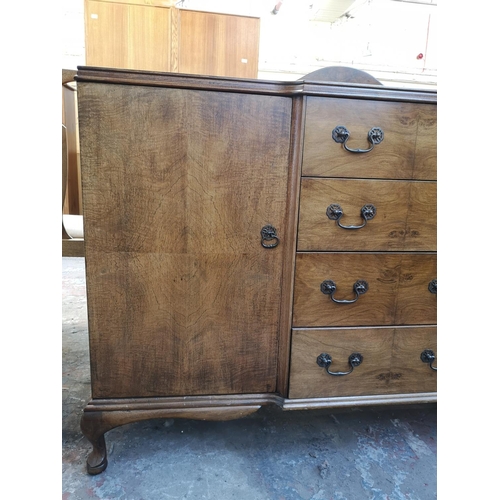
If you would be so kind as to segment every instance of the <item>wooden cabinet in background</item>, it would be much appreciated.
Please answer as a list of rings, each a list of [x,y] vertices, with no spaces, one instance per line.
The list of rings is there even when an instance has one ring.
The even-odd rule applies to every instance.
[[[246,78],[256,78],[258,73],[260,22],[258,18],[183,10],[179,10],[179,73],[190,73],[204,75],[222,76]]]
[[[259,51],[260,23],[259,18],[177,9],[171,1],[151,0],[85,0],[85,36],[86,66],[95,66],[139,70],[187,73],[204,75],[249,78],[257,78]]]
[[[118,3],[107,1],[86,0],[85,5],[85,37],[86,65],[140,70],[163,71],[172,71],[172,9],[167,7],[148,5],[135,5],[128,3]]]
[[[63,70],[62,101],[62,122],[66,129],[67,153],[67,179],[66,194],[63,206],[63,213],[67,214],[78,215],[82,214],[82,194],[80,164],[79,138],[78,123],[77,99],[76,84],[71,80],[74,78],[73,71],[69,70]]]

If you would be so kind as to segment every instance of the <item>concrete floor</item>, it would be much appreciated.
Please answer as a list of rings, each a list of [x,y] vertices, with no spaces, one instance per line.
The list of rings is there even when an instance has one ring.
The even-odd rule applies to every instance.
[[[186,420],[154,420],[135,423],[114,429],[106,434],[109,465],[105,472],[96,476],[87,475],[85,465],[90,446],[79,430],[80,413],[90,397],[90,381],[84,263],[83,258],[62,258],[62,331],[63,335],[62,396],[62,500],[99,499],[147,500],[175,499],[246,500],[428,500],[436,498],[436,406],[378,408],[342,411],[285,411],[267,406],[245,419],[226,422],[209,422]]]

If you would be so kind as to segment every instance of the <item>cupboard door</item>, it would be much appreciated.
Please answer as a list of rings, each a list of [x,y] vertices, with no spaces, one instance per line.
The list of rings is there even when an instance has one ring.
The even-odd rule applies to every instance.
[[[179,9],[179,20],[181,28],[179,34],[179,73],[188,73],[204,75],[237,77],[242,78],[258,78],[258,72],[260,27],[260,18],[203,12]]]
[[[294,236],[285,233],[291,112],[291,98],[189,90],[79,83],[79,104],[81,111],[81,142],[92,385],[93,398],[274,392],[276,388],[277,353],[284,241]],[[260,229],[269,224],[275,227],[281,243],[273,248],[263,248]]]
[[[128,6],[129,16],[128,62],[127,68],[131,69],[157,71],[171,71],[171,66],[170,62],[171,38],[170,34],[171,28],[170,18],[172,9],[164,8],[133,5]]]
[[[128,32],[129,6],[116,3],[106,3],[90,0],[85,2],[85,38],[86,64],[90,66],[98,66],[114,68],[128,68]]]
[[[129,5],[87,0],[85,4],[86,30],[86,64],[90,66],[99,66],[113,68],[158,71],[169,71],[171,67],[170,53],[171,49],[171,9],[144,5]]]

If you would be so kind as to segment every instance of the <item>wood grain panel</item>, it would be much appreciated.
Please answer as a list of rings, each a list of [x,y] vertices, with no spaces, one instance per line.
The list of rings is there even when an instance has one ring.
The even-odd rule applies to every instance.
[[[410,192],[405,234],[405,244],[404,249],[410,251],[437,251],[437,182],[412,182],[410,185]]]
[[[174,6],[177,0],[99,0],[97,1],[108,3],[119,3],[124,4],[141,5],[145,5],[161,7],[169,7]]]
[[[408,182],[388,181],[303,178],[301,184],[300,216],[298,234],[298,251],[331,250],[404,250],[406,215],[410,188]],[[344,214],[340,220],[343,225],[361,225],[363,220],[360,214],[361,207],[367,204],[373,204],[377,211],[375,217],[367,222],[365,227],[355,230],[344,229],[338,226],[336,221],[327,218],[326,209],[331,204],[341,205]]]
[[[280,313],[281,332],[278,341],[278,365],[277,392],[284,396],[288,393],[290,350],[292,319],[293,297],[294,290],[293,285],[294,281],[296,248],[297,244],[296,238],[287,238],[284,242],[283,256],[284,260],[283,270],[284,276],[282,287],[282,307]],[[300,164],[302,156],[302,140],[305,114],[303,108],[303,99],[299,97],[292,97],[292,119],[291,140],[292,148],[290,156],[287,213],[287,234],[297,234],[300,186]]]
[[[436,266],[436,254],[363,253],[298,253],[296,259],[296,265],[293,326],[362,326],[404,324],[436,324],[436,296],[431,294],[427,288],[429,281],[435,278]],[[334,297],[340,300],[354,300],[353,284],[358,280],[368,281],[369,290],[353,304],[341,304],[333,303],[329,295],[322,294],[320,286],[324,280],[332,280],[338,285]]]
[[[437,295],[430,292],[428,288],[430,281],[437,278],[437,255],[427,255],[416,254],[412,255],[404,255],[401,259],[401,272],[399,280],[395,318],[395,324],[437,324]]]
[[[62,90],[63,112],[63,122],[66,128],[67,148],[67,181],[65,205],[63,208],[63,213],[81,215],[82,213],[82,204],[80,160],[77,103],[77,92],[73,82],[65,86],[64,84]]]
[[[364,100],[308,97],[307,103],[302,176],[405,179],[417,178],[436,180],[434,147],[417,155],[415,151],[418,133],[423,133],[418,145],[420,149],[427,144],[432,143],[432,135],[429,131],[432,127],[432,119],[429,115],[431,106],[425,108],[420,129],[420,104]],[[349,130],[350,134],[347,144],[351,149],[366,149],[370,145],[367,140],[368,131],[373,127],[380,127],[384,132],[384,140],[368,153],[357,154],[343,150],[343,145],[332,140],[332,130],[337,126],[344,126]]]
[[[298,233],[298,251],[361,251],[366,250],[377,251],[400,250],[414,251],[423,250],[431,251],[436,250],[436,183],[421,182],[339,179],[302,178],[299,228]],[[359,210],[366,204],[373,204],[377,211],[375,217],[367,222],[364,228],[353,230],[345,229],[338,226],[337,222],[328,218],[326,214],[326,208],[333,203],[340,205],[344,213],[340,221],[344,225],[360,225],[364,222]]]
[[[332,396],[349,396],[388,393],[391,379],[390,375],[391,355],[393,339],[393,329],[358,329],[293,330],[289,398],[325,397]],[[332,364],[329,371],[349,371],[348,357],[354,352],[361,353],[364,361],[347,376],[333,376],[328,374],[325,369],[319,366],[316,361],[318,354],[327,353],[332,357]]]
[[[134,5],[88,0],[85,4],[86,50],[86,64],[92,66],[154,71],[169,71],[171,67],[171,15],[172,9],[146,5]]]
[[[294,326],[340,326],[385,325],[393,324],[401,256],[384,254],[300,253],[296,258],[295,292],[294,299]],[[332,280],[337,284],[336,299],[353,299],[355,296],[352,289],[355,282],[360,279],[369,282],[369,291],[360,297],[355,304],[334,304],[329,296],[321,293],[320,286],[324,280]]]
[[[325,397],[430,392],[436,391],[437,373],[419,359],[423,349],[432,349],[437,354],[436,327],[402,327],[398,328],[377,328],[345,329],[344,328],[293,330],[289,398],[310,398]],[[328,353],[333,359],[330,371],[349,371],[348,356],[355,352],[362,353],[363,362],[348,375],[342,376],[332,376],[317,364],[316,359],[319,354]]]
[[[262,248],[260,230],[265,224],[274,224],[283,243],[294,234],[285,234],[291,113],[291,102],[288,98],[114,85],[80,84],[79,102],[82,109],[81,142],[83,165],[89,323],[94,397],[125,397],[275,392],[284,243],[271,250]]]
[[[157,71],[170,71],[171,67],[170,62],[171,50],[170,46],[171,34],[171,25],[170,21],[171,13],[171,9],[131,5],[129,9],[128,65],[128,69],[135,69]]]
[[[260,28],[260,20],[256,18],[213,13],[184,10],[180,10],[179,72],[204,75],[238,77],[245,78],[257,78],[258,71]]]
[[[172,8],[170,12],[170,67],[169,71],[173,73],[178,73],[179,55],[179,33],[180,13],[179,9]]]
[[[426,349],[432,349],[436,356],[436,360],[433,365],[437,367],[437,333],[435,327],[414,327],[410,328],[395,329],[391,370],[393,376],[391,383],[395,391],[402,392],[431,392],[437,390],[437,372],[432,370],[428,364],[422,362],[420,358],[421,353]]]
[[[85,44],[86,64],[90,66],[100,66],[112,68],[128,68],[128,12],[129,6],[115,3],[106,3],[90,0],[85,2]]]
[[[415,146],[415,163],[413,177],[415,179],[426,179],[435,180],[437,177],[437,106],[428,104],[421,104],[418,108],[419,117],[417,138]]]

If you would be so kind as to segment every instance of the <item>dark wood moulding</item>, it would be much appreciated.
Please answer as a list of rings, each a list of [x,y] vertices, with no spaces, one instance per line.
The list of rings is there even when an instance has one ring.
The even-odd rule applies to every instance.
[[[435,90],[423,90],[403,89],[371,84],[333,82],[319,81],[304,79],[296,81],[277,81],[246,79],[172,73],[79,66],[75,81],[80,82],[93,82],[178,88],[184,88],[224,92],[234,92],[289,96],[303,95],[363,99],[376,99],[394,101],[436,103],[437,97]]]
[[[300,410],[346,408],[400,404],[436,403],[437,399],[436,393],[419,393],[413,394],[384,395],[304,399],[288,399],[275,394],[268,394],[177,397],[106,399],[92,399],[85,408],[81,420],[81,431],[92,445],[93,448],[87,459],[87,470],[89,474],[95,475],[104,471],[107,466],[107,455],[104,434],[114,428],[130,423],[152,419],[183,418],[196,420],[221,421],[243,418],[259,410],[262,406],[274,404],[285,410]]]

